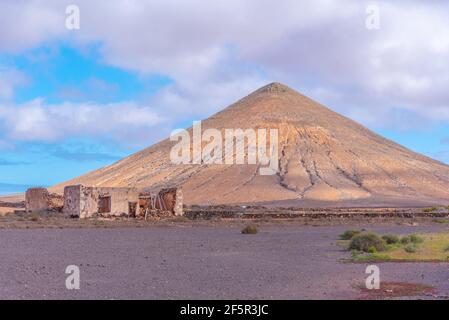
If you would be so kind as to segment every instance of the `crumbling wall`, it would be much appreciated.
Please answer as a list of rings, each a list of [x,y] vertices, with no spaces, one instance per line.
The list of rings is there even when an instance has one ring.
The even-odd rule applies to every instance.
[[[50,194],[46,188],[31,188],[26,191],[25,198],[25,208],[27,212],[43,211],[50,210],[61,211],[63,207],[64,203],[63,197],[57,194],[51,193]]]
[[[173,211],[176,216],[180,216],[184,215],[183,206],[183,195],[182,188],[176,188],[176,193],[175,202],[173,207]]]
[[[153,191],[141,193],[139,199],[140,215],[144,215],[150,211],[156,211],[167,212],[179,216],[183,216],[183,196],[181,188],[166,188],[157,191]]]
[[[80,184],[75,186],[68,186],[64,188],[64,206],[63,211],[64,215],[71,217],[78,217],[80,216],[81,208],[80,210],[81,203],[80,198],[81,200],[81,188]]]

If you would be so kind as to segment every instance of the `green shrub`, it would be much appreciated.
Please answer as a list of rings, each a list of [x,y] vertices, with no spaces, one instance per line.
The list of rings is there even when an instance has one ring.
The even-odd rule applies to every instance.
[[[387,248],[385,248],[385,243],[377,234],[371,233],[361,233],[361,234],[354,236],[351,240],[349,247],[350,250],[357,250],[365,252],[369,252],[370,248],[375,248],[375,250],[379,251],[383,251]]]
[[[369,248],[368,249],[368,253],[377,253],[377,249],[373,246]]]
[[[258,229],[257,227],[252,225],[249,225],[245,227],[241,230],[242,235],[243,234],[256,234],[258,233]]]
[[[386,234],[382,236],[382,239],[388,244],[395,244],[399,242],[399,237],[397,235],[391,234]]]
[[[409,236],[405,236],[401,238],[400,242],[405,245],[405,244],[409,244],[411,241],[411,240]]]
[[[423,238],[416,234],[412,234],[408,237],[410,237],[410,241],[415,244],[421,243],[424,242],[424,238]]]
[[[404,248],[404,250],[408,253],[412,253],[416,252],[418,248],[417,248],[416,244],[409,243],[411,244],[407,244]]]
[[[437,211],[438,209],[438,208],[434,206],[429,208],[425,208],[424,207],[423,212],[428,213]]]
[[[350,240],[356,235],[360,234],[361,232],[357,230],[346,230],[345,232],[339,235],[340,239],[343,240]]]

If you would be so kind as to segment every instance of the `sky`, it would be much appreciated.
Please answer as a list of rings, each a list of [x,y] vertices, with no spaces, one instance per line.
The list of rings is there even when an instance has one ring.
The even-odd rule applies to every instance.
[[[74,0],[0,0],[0,184],[49,186],[112,163],[168,136],[173,129],[188,126],[195,120],[203,119],[269,82],[282,82],[328,107],[409,148],[449,164],[449,3],[445,1],[284,0],[280,1],[254,0],[218,0],[214,1],[194,0],[114,0],[110,1]],[[69,4],[79,7],[79,28],[74,28],[73,11],[66,11]]]

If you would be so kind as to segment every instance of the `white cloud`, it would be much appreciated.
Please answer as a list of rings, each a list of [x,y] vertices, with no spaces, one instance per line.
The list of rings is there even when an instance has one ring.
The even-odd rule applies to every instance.
[[[24,73],[19,71],[12,68],[0,68],[0,100],[4,99],[4,100],[13,98],[14,89],[18,86],[25,85],[28,83],[28,78]]]
[[[64,27],[65,16],[61,13],[65,12],[63,3],[59,3],[56,1],[41,1],[33,0],[29,1],[23,0],[2,0],[0,4],[0,51],[12,53],[16,53],[34,46],[40,45],[42,42],[57,38],[65,32]]]
[[[140,139],[148,136],[146,132],[165,121],[150,108],[138,106],[134,103],[123,103],[99,105],[95,104],[73,104],[69,103],[59,104],[47,104],[41,99],[37,99],[21,105],[0,105],[0,121],[3,135],[16,141],[53,141],[70,137],[79,136],[95,137],[100,138],[107,136],[113,139],[121,139],[132,136],[138,131],[144,132]]]
[[[94,1],[82,0],[76,1],[81,10],[81,30],[70,32],[64,28],[65,5],[74,1],[2,1],[0,7],[0,51],[15,52],[57,39],[63,39],[80,48],[87,44],[98,43],[105,63],[143,73],[157,73],[169,76],[175,83],[162,91],[149,103],[157,114],[172,112],[171,116],[181,119],[193,116],[206,116],[260,85],[270,81],[282,81],[334,108],[366,123],[391,124],[387,119],[397,114],[397,110],[427,119],[449,121],[449,3],[436,1],[379,1],[381,25],[380,30],[372,31],[365,28],[366,8],[372,1],[349,0],[344,2],[336,0],[288,0],[276,3],[268,0],[238,0],[216,1],[190,0],[146,1],[142,0]],[[36,113],[37,118],[57,115]]]

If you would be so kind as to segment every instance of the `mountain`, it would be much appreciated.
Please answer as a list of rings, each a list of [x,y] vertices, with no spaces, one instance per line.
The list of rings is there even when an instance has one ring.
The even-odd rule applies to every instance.
[[[91,186],[129,186],[147,188],[176,185],[182,185],[186,204],[257,204],[288,206],[415,206],[433,204],[449,203],[449,166],[410,150],[378,135],[359,124],[338,114],[284,85],[273,83],[259,89],[202,122],[202,129],[215,128],[223,132],[228,128],[262,128],[279,129],[279,171],[274,175],[260,175],[257,164],[232,165],[210,164],[173,164],[170,160],[170,151],[176,143],[167,139],[104,168],[92,172],[52,188],[59,193],[65,185],[80,183]]]

